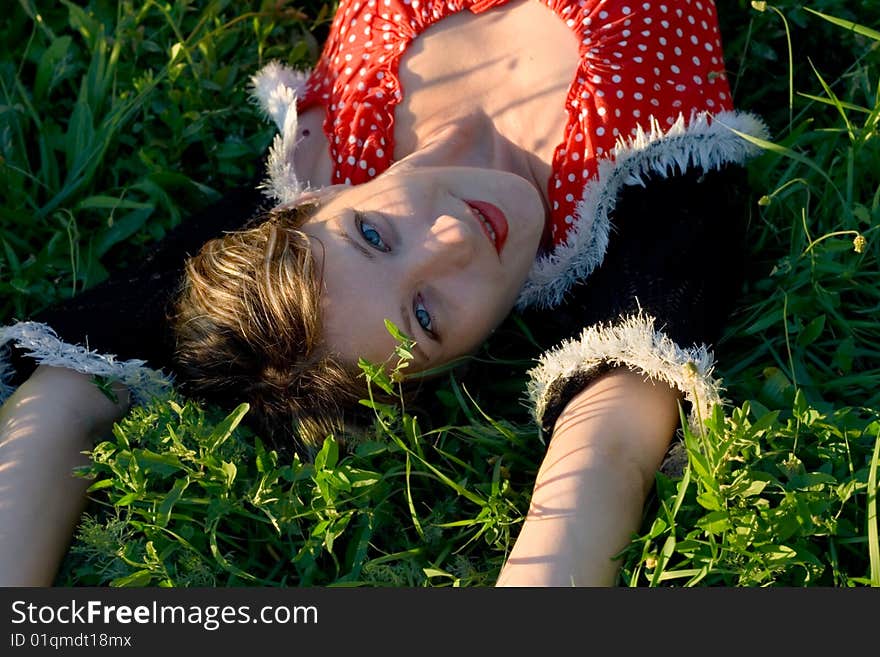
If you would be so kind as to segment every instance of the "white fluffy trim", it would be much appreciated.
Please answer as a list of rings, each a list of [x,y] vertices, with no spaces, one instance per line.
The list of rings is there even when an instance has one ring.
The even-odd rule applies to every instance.
[[[540,423],[549,402],[551,384],[578,374],[587,374],[603,365],[626,366],[678,389],[691,405],[689,423],[696,430],[709,415],[713,407],[721,403],[720,384],[713,376],[714,356],[705,346],[683,349],[661,331],[655,329],[655,318],[641,312],[610,325],[597,325],[585,328],[579,338],[564,341],[561,345],[544,353],[537,367],[530,370],[527,390],[535,418]]]
[[[627,185],[644,185],[651,175],[670,176],[693,167],[707,172],[728,163],[742,163],[759,152],[760,148],[739,133],[766,139],[768,135],[767,126],[757,117],[748,113],[730,111],[711,116],[705,112],[694,114],[687,123],[682,114],[666,132],[652,116],[647,133],[639,126],[635,135],[627,139],[619,139],[613,153],[600,161],[597,175],[587,183],[576,209],[578,220],[568,234],[566,242],[556,247],[553,252],[536,261],[516,303],[519,308],[530,306],[549,308],[559,304],[572,284],[587,277],[604,259],[611,227],[609,218],[623,187]]]
[[[280,203],[292,203],[305,191],[294,170],[293,158],[297,140],[298,115],[296,107],[297,99],[302,93],[308,78],[308,73],[296,70],[274,61],[267,64],[251,78],[253,96],[267,117],[274,121],[280,133],[275,137],[269,151],[267,162],[267,179],[262,186],[266,194]]]
[[[81,373],[104,377],[121,382],[130,390],[134,404],[143,404],[155,397],[160,397],[170,391],[172,379],[162,373],[145,366],[145,362],[140,360],[117,361],[113,355],[103,355],[82,346],[74,345],[61,341],[53,330],[45,324],[34,322],[21,322],[0,328],[0,404],[15,391],[11,384],[13,374],[9,358],[9,344],[14,343],[35,359],[38,364],[68,368]]]

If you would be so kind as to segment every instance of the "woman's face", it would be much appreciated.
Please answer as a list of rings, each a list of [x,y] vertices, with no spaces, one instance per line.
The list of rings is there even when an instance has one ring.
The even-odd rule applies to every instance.
[[[510,173],[488,169],[456,167],[416,168],[394,167],[372,181],[352,187],[335,188],[302,230],[312,238],[312,247],[324,284],[323,310],[325,339],[329,348],[354,364],[360,356],[372,362],[385,362],[393,352],[396,343],[383,322],[388,319],[417,342],[410,369],[420,370],[435,367],[475,350],[510,312],[535,258],[544,225],[544,210],[538,190],[525,179]]]

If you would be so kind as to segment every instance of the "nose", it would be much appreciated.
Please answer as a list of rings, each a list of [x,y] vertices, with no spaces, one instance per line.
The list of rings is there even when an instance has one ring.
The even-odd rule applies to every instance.
[[[447,214],[443,214],[435,218],[428,231],[420,258],[422,267],[429,269],[435,274],[461,270],[471,262],[475,249],[473,228],[463,219]]]

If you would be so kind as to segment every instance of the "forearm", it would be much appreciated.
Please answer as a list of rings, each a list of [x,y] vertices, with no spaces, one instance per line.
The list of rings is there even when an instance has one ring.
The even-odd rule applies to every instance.
[[[620,368],[600,378],[571,400],[556,423],[547,453],[539,469],[527,518],[498,580],[498,586],[606,586],[614,583],[620,564],[612,559],[628,542],[639,524],[645,499],[678,422],[677,393],[664,384],[646,382],[643,376]]]
[[[88,463],[88,459],[82,452],[91,448],[95,439],[109,431],[113,421],[122,416],[127,404],[125,391],[117,388],[119,403],[114,404],[84,375],[57,368],[40,367],[0,409],[0,586],[45,586],[51,584],[58,566],[70,541],[76,522],[85,505],[85,491],[90,482],[73,474],[74,467]]]

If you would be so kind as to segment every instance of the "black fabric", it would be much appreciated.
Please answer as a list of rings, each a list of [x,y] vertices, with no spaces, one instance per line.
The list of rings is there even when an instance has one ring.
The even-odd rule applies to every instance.
[[[67,343],[84,345],[103,354],[113,354],[119,359],[143,359],[150,366],[173,374],[173,341],[166,317],[166,309],[178,288],[186,258],[198,251],[205,242],[226,232],[239,229],[258,212],[267,208],[268,199],[253,186],[229,192],[219,201],[183,221],[152,248],[138,266],[113,274],[105,281],[68,300],[58,303],[28,319],[46,323]],[[26,379],[36,364],[17,349],[12,350],[12,360],[18,380]]]
[[[625,187],[611,217],[612,230],[604,262],[584,281],[574,284],[561,307],[552,311],[529,311],[522,315],[540,343],[550,347],[563,339],[578,335],[583,328],[599,323],[613,324],[621,318],[637,314],[640,310],[656,318],[655,329],[662,331],[682,348],[702,344],[711,345],[721,337],[725,321],[741,289],[744,272],[746,248],[745,236],[750,208],[747,189],[747,174],[743,166],[729,165],[721,170],[705,173],[693,170],[666,178],[656,176],[644,186]],[[550,431],[566,403],[604,369],[600,369],[553,384],[549,393],[550,402],[540,422],[544,431]]]

